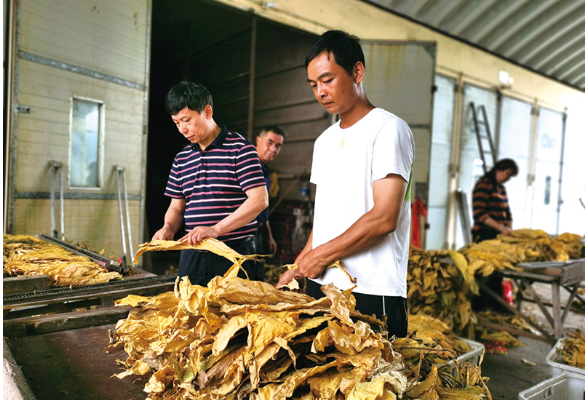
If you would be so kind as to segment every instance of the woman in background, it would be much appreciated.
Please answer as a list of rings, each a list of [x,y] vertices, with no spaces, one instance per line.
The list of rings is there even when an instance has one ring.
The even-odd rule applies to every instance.
[[[472,238],[475,243],[482,241],[496,238],[498,234],[510,235],[512,227],[512,217],[504,184],[513,176],[518,175],[518,165],[511,159],[502,159],[497,162],[492,169],[479,179],[473,190],[473,203],[474,225],[472,229]],[[479,311],[489,309],[498,312],[504,312],[509,311],[491,296],[483,295],[472,298],[472,310]],[[487,279],[486,284],[494,293],[500,294],[503,280],[501,276],[492,275]]]
[[[510,235],[512,227],[512,217],[504,184],[512,177],[518,175],[518,167],[515,161],[511,159],[502,159],[497,162],[492,169],[479,179],[474,188],[473,193],[473,207],[474,225],[472,229],[472,237],[474,242],[478,242],[496,238],[498,234]]]

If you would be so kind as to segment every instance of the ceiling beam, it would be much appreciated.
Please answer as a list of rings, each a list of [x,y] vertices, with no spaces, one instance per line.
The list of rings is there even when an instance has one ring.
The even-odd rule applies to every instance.
[[[574,78],[574,80],[571,80],[570,83],[574,85],[580,86],[584,86],[585,81],[586,77],[586,73],[584,72],[581,73],[581,74]]]
[[[429,0],[412,0],[405,3],[400,7],[397,8],[398,12],[409,16],[416,19],[415,17],[417,14],[425,5]]]
[[[496,0],[469,0],[471,1],[464,0],[457,8],[439,23],[439,28],[459,37],[462,30],[466,28],[468,25],[482,14],[488,9],[492,7]]]
[[[553,65],[554,60],[556,64],[560,60],[562,54],[570,54],[569,48],[573,54],[584,48],[584,37],[583,33],[582,36],[573,41],[562,40],[561,38],[551,44],[527,62],[527,65],[533,65],[537,70],[545,71],[547,65]]]
[[[578,69],[584,67],[585,63],[585,53],[581,52],[580,54],[569,60],[563,65],[553,72],[553,76],[560,80],[568,80],[569,77],[577,75]]]
[[[491,31],[478,41],[480,45],[489,49],[494,50],[514,33],[528,22],[532,21],[544,11],[550,8],[559,0],[547,0],[540,2],[529,2],[525,4],[504,20]]]
[[[502,0],[494,5],[494,6],[474,21],[465,29],[459,35],[475,43],[491,32],[495,27],[503,22],[506,18],[525,4],[528,0]],[[538,1],[545,1],[543,0],[535,0]]]
[[[437,26],[441,20],[449,14],[457,7],[461,4],[461,0],[431,0],[420,10],[416,16],[418,20],[424,21],[428,24],[433,26]]]
[[[545,37],[545,42],[538,42],[545,35],[542,35],[534,40],[523,50],[518,54],[513,57],[518,62],[529,65],[535,65],[539,60],[544,59],[558,49],[563,48],[583,37],[585,34],[584,22],[582,21],[566,33],[553,40],[548,40]],[[554,29],[552,36],[556,36],[555,30]],[[551,28],[546,34],[552,32]]]
[[[382,3],[388,2],[389,4],[389,8],[396,10],[396,9],[404,4],[406,7],[406,4],[411,0],[391,0],[393,1],[386,0],[382,1],[378,0],[375,2]]]
[[[579,75],[584,73],[586,66],[586,61],[582,61],[581,65],[563,75],[562,76],[561,80],[564,81],[568,81],[568,82],[572,79],[576,79]]]
[[[540,71],[544,71],[547,75],[552,75],[554,71],[555,71],[567,62],[578,55],[584,53],[584,37],[580,41],[575,42],[564,50],[558,52],[546,63],[542,61],[537,67]]]
[[[512,35],[495,50],[509,58],[532,41],[537,44],[547,43],[551,40],[556,39],[558,34],[563,34],[571,27],[584,20],[584,0],[571,0],[569,5],[565,5],[566,1],[559,2],[523,27],[519,31]],[[536,47],[531,44],[529,47]]]

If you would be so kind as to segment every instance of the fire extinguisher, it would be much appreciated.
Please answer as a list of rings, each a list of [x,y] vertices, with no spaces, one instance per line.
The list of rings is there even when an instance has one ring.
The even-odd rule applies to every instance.
[[[504,278],[501,283],[502,291],[502,296],[506,301],[509,305],[513,306],[514,302],[513,301],[513,289],[512,282],[510,279]]]

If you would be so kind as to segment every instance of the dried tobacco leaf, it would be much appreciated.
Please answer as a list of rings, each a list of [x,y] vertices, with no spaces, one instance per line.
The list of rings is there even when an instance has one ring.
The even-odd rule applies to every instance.
[[[87,257],[76,255],[56,245],[28,235],[11,235],[5,234],[3,238],[3,266],[4,276],[31,276],[43,274],[49,276],[51,287],[68,286],[80,286],[104,283],[114,279],[121,279],[122,275],[117,272],[112,272],[93,262]]]
[[[584,331],[580,328],[568,333],[568,338],[563,339],[561,347],[556,349],[562,354],[564,363],[577,368],[585,369],[585,336]]]

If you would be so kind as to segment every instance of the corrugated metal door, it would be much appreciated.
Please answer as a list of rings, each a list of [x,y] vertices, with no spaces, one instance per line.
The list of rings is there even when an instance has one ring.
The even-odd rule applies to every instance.
[[[476,182],[483,174],[482,162],[479,152],[474,124],[474,116],[469,108],[469,103],[473,102],[477,108],[483,104],[486,109],[490,129],[494,141],[496,131],[495,127],[497,108],[497,94],[494,92],[470,85],[464,85],[463,116],[458,184],[458,188],[464,191],[467,195],[468,211],[472,222],[473,220],[471,207],[472,201],[472,192]],[[465,243],[463,232],[463,227],[461,218],[457,218],[456,223],[456,235],[455,240],[456,248],[462,247]],[[478,120],[482,120],[482,116],[478,116]],[[485,133],[482,128],[481,135]],[[464,229],[471,229],[471,227],[467,227]]]
[[[532,105],[524,102],[507,97],[503,97],[501,103],[501,113],[500,134],[497,155],[497,159],[509,158],[513,159],[517,164],[519,168],[519,173],[517,177],[513,177],[505,185],[513,218],[513,229],[527,228],[528,223],[525,219],[526,211],[527,188],[528,163],[530,148],[532,117]]]
[[[440,249],[446,247],[446,240],[450,179],[449,169],[451,161],[451,151],[454,116],[455,80],[444,76],[436,75],[435,80],[436,91],[434,96],[433,119],[430,162],[428,208],[428,219],[430,226],[427,234],[426,249]]]
[[[563,126],[563,114],[544,108],[540,108],[539,113],[537,139],[536,151],[535,180],[533,186],[533,205],[531,223],[532,229],[541,229],[550,234],[555,234],[557,230],[558,202],[560,167]]]
[[[426,202],[429,179],[429,162],[431,135],[433,92],[432,94],[436,57],[436,44],[431,42],[374,42],[362,41],[362,45],[365,56],[366,70],[363,85],[368,98],[376,107],[382,108],[400,117],[408,123],[414,136],[416,151],[412,174],[413,186],[413,198],[417,197]]]

